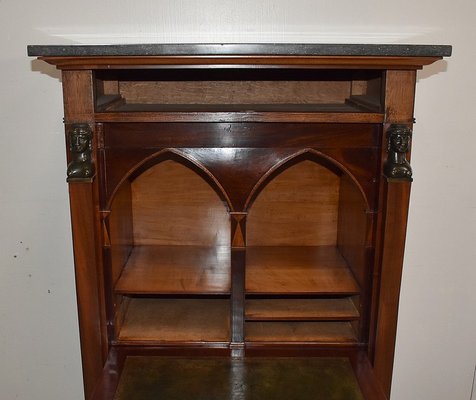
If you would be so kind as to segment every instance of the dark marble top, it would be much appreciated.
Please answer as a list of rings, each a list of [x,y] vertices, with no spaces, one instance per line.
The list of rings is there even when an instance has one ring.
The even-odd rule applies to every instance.
[[[138,44],[116,45],[32,45],[28,46],[28,56],[57,57],[118,56],[183,56],[190,55],[194,56],[237,55],[278,55],[301,56],[370,56],[419,57],[447,57],[451,55],[452,47],[448,45],[419,45],[397,44],[270,44]]]

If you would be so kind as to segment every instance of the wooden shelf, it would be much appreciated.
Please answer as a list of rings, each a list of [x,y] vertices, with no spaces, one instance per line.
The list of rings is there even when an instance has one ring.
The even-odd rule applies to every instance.
[[[326,321],[337,320],[355,320],[359,318],[359,313],[354,304],[351,298],[313,299],[294,299],[247,299],[245,305],[245,318],[249,321],[303,321],[322,320]]]
[[[334,295],[359,293],[359,287],[345,261],[335,246],[292,246],[288,247],[268,246],[252,246],[247,248],[246,257],[246,293],[253,294],[330,294]]]
[[[355,343],[357,339],[350,322],[247,322],[245,326],[245,340],[252,342],[311,342],[334,343]]]
[[[228,294],[230,290],[230,249],[226,246],[209,247],[193,246],[159,246],[148,245],[134,247],[123,271],[115,287],[115,292],[119,294]]]
[[[230,301],[222,299],[166,299],[132,298],[128,306],[121,329],[118,335],[119,343],[145,343],[182,342],[230,342]]]
[[[149,104],[125,103],[117,101],[102,112],[95,112],[96,121],[105,122],[198,122],[202,121],[231,122],[350,122],[381,123],[384,117],[383,113],[376,112],[363,106],[349,103],[323,104]]]

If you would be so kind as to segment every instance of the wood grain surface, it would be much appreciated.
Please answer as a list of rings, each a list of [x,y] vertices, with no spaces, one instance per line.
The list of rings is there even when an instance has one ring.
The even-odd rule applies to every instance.
[[[203,246],[222,245],[230,245],[230,224],[228,212],[221,200],[209,184],[196,173],[189,168],[175,161],[166,160],[148,169],[132,182],[132,199],[134,238],[135,245],[199,245]]]
[[[246,254],[246,292],[252,294],[354,294],[359,293],[359,287],[346,263],[338,251],[334,246],[292,246],[287,247],[275,246],[254,246],[248,248]]]
[[[302,246],[335,245],[337,236],[337,229],[339,190],[340,178],[333,172],[321,165],[311,161],[305,160],[288,168],[271,180],[258,196],[251,207],[247,220],[247,245],[252,246]]]
[[[170,246],[135,246],[127,263],[115,287],[116,293],[127,294],[222,294],[230,292],[230,247]]]
[[[315,320],[351,320],[358,319],[359,313],[350,297],[343,298],[299,299],[288,298],[282,299],[247,299],[245,303],[245,318],[249,321],[253,320],[260,321],[295,321],[302,320],[306,321]]]
[[[130,303],[121,329],[118,336],[119,342],[200,342],[205,341],[226,342],[230,341],[230,305],[229,300],[223,299],[167,299],[133,298]]]
[[[247,322],[245,326],[245,341],[291,342],[317,342],[338,343],[355,342],[356,338],[351,324],[347,322]]]

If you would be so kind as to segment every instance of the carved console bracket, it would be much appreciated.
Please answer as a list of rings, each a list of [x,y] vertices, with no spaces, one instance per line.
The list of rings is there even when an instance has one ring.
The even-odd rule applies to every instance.
[[[67,168],[67,182],[89,181],[93,178],[95,170],[92,161],[92,143],[93,133],[91,128],[88,124],[82,123],[70,125],[67,133],[69,144],[69,149],[71,153],[71,160]]]
[[[406,153],[408,152],[410,145],[412,133],[412,129],[405,125],[397,124],[392,124],[387,131],[388,147],[388,155],[387,160],[384,165],[384,175],[390,180],[406,181],[410,182],[413,180],[412,175],[412,169],[406,157]]]

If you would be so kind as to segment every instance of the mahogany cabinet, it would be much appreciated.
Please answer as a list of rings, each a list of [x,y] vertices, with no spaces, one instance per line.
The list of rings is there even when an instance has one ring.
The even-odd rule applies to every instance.
[[[267,399],[389,399],[406,226],[412,171],[409,162],[416,70],[451,54],[451,46],[389,45],[207,45],[189,45],[29,46],[29,53],[62,69],[69,184],[85,395],[87,399]]]

